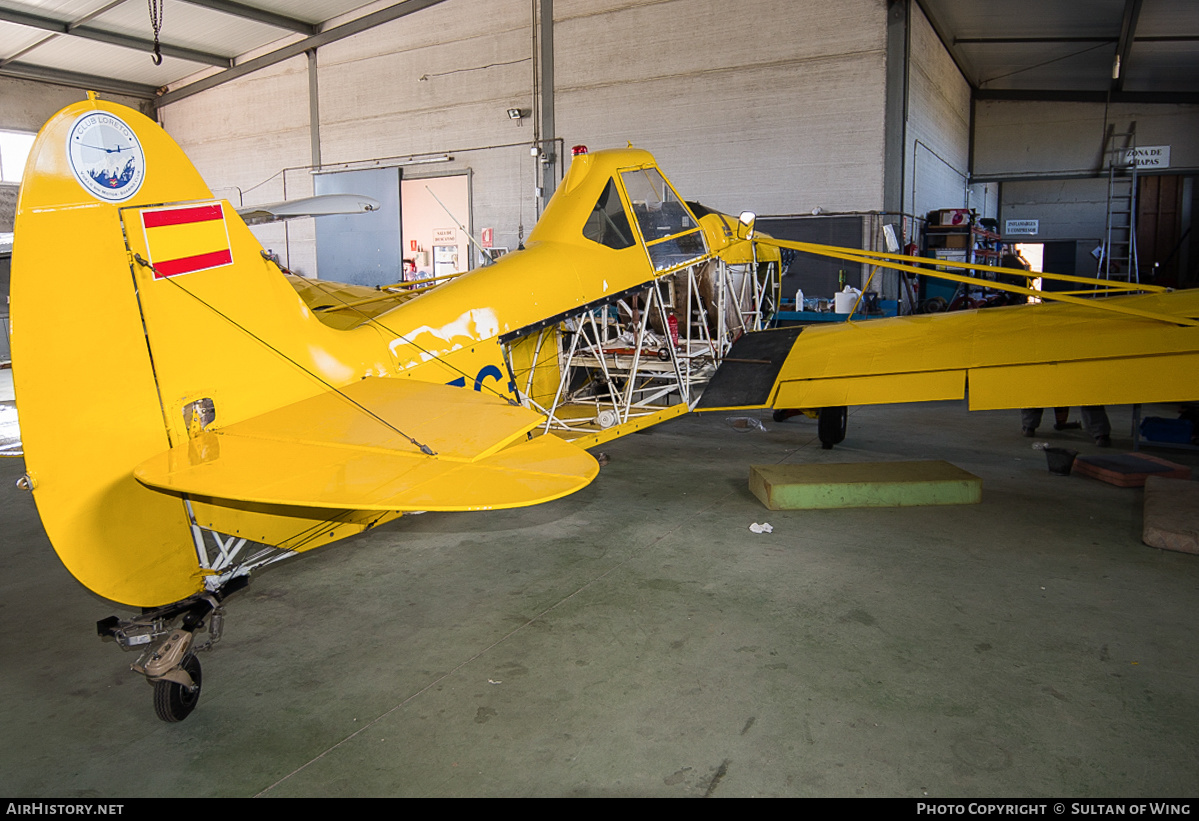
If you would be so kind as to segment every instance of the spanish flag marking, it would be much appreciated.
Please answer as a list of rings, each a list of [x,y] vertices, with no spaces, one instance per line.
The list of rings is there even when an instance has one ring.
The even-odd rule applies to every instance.
[[[146,210],[141,213],[147,248],[156,279],[191,273],[232,264],[231,247],[222,203],[210,203],[201,205]]]

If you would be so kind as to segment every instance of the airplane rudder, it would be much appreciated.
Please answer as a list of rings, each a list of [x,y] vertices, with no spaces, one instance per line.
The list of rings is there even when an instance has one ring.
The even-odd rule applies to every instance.
[[[170,446],[123,232],[122,209],[163,199],[202,198],[211,195],[176,145],[151,121],[130,109],[88,100],[60,111],[43,127],[32,147],[18,199],[11,284],[12,342],[16,394],[27,469],[34,482],[34,498],[51,543],[74,576],[101,596],[129,603],[146,604],[177,599],[195,591],[195,556],[179,500],[142,488],[132,477],[133,466]],[[164,535],[147,541],[145,532]]]

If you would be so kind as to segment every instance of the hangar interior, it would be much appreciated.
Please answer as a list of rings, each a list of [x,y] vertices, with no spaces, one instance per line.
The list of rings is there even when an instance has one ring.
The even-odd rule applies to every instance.
[[[89,625],[121,609],[76,583],[54,557],[16,458],[3,459],[4,607],[27,628],[5,633],[2,780],[14,795],[69,797],[204,796],[1138,796],[1192,796],[1199,770],[1199,662],[1194,654],[1199,558],[1141,544],[1143,491],[1048,473],[1013,411],[971,412],[960,402],[850,407],[848,437],[833,450],[822,449],[813,419],[749,412],[760,425],[733,427],[723,414],[688,415],[602,446],[608,462],[586,490],[536,508],[413,516],[263,571],[229,606],[229,631],[205,661],[204,702],[184,724],[157,723],[141,683]],[[28,135],[89,90],[150,115],[183,149],[216,195],[240,207],[367,187],[390,205],[383,227],[348,217],[346,230],[322,218],[251,226],[257,238],[298,275],[373,286],[395,282],[403,258],[436,277],[520,248],[570,165],[572,146],[647,148],[684,198],[730,215],[749,209],[777,236],[885,249],[887,225],[903,246],[927,247],[931,214],[963,209],[992,224],[997,241],[1043,251],[1047,270],[1189,287],[1199,285],[1199,235],[1192,231],[1199,153],[1199,10],[1187,0],[992,3],[942,0],[488,0],[176,2],[0,1],[0,134]],[[768,512],[746,486],[750,465],[944,459],[983,478],[981,505]],[[823,263],[801,255],[789,260],[782,291],[830,299],[842,283],[864,288],[869,272],[858,263]],[[1112,232],[1111,158],[1135,150],[1152,159],[1136,164],[1137,230],[1121,266]],[[1132,450],[1136,415],[1173,417],[1176,406],[1109,407],[1115,449]],[[6,163],[0,143],[0,234],[12,231],[20,175]],[[929,301],[886,272],[872,286],[902,314]],[[1098,447],[1083,431],[1041,429],[1041,439],[1090,454]],[[105,369],[105,340],[86,339],[79,368]],[[1196,452],[1180,448],[1162,455],[1193,469]]]

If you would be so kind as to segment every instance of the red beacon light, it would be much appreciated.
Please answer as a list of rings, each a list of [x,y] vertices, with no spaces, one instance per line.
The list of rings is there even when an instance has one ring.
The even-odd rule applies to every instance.
[[[584,155],[588,154],[588,149],[586,145],[581,145],[572,146],[572,157],[575,156]]]

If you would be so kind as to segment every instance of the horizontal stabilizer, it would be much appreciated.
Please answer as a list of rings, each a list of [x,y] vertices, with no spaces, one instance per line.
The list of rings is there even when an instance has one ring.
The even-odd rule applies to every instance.
[[[556,437],[526,438],[543,417],[531,411],[467,389],[400,379],[372,378],[225,427],[206,430],[185,443],[140,464],[133,473],[143,484],[170,492],[258,503],[358,510],[471,510],[525,506],[555,499],[585,487],[599,471],[593,456]]]

